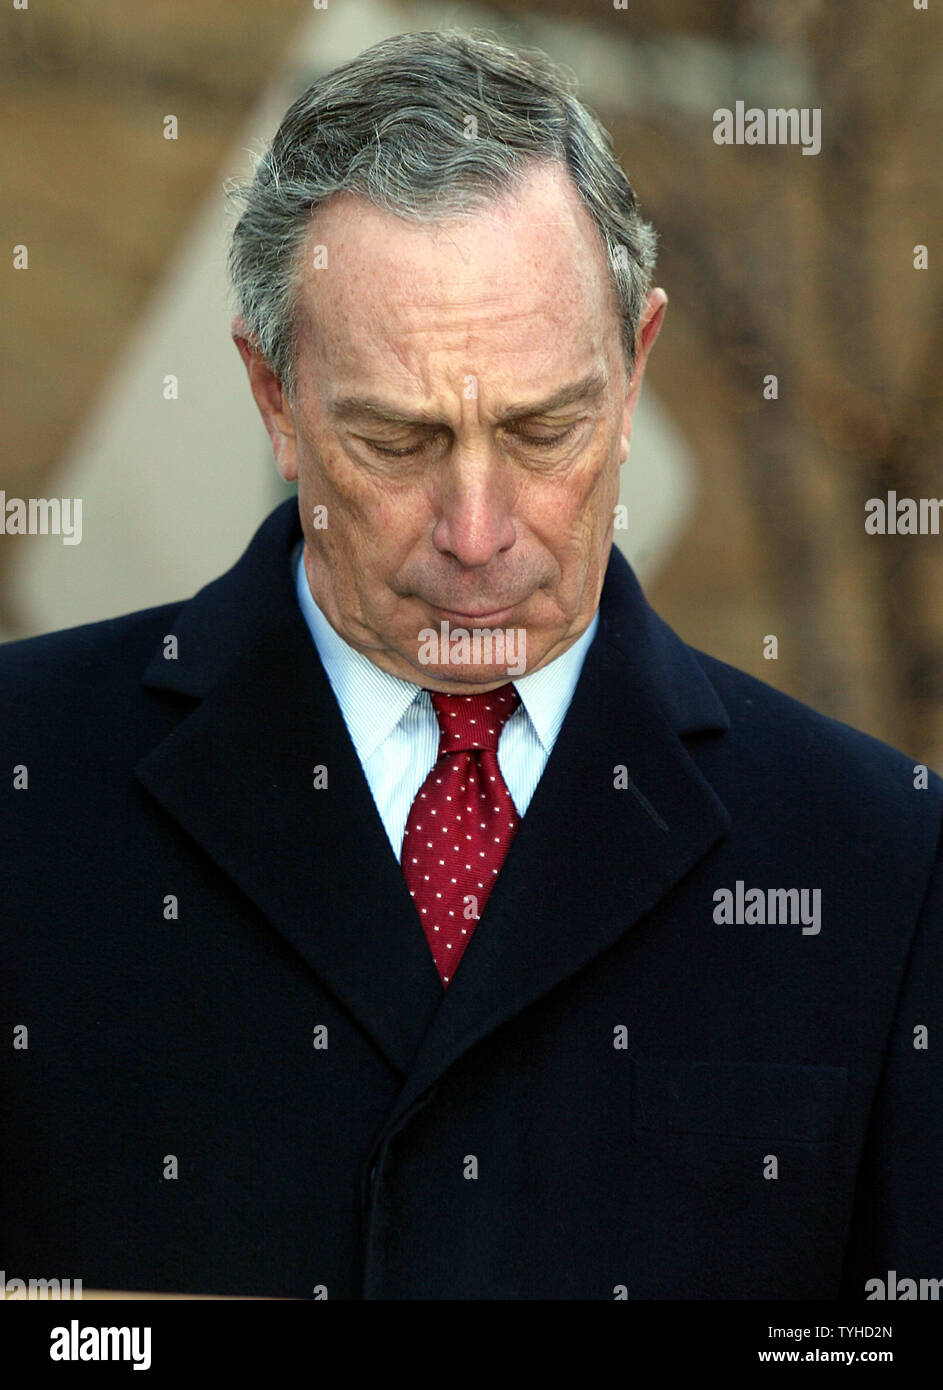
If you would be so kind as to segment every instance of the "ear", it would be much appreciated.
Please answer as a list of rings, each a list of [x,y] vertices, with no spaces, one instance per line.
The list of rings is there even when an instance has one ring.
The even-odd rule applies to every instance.
[[[622,436],[623,463],[627,457],[630,444],[632,419],[639,395],[647,361],[661,328],[668,302],[664,289],[656,288],[649,292],[636,337],[635,361],[625,404],[622,423]]]
[[[252,394],[270,438],[277,469],[285,482],[290,483],[297,480],[297,440],[292,411],[280,381],[260,351],[254,338],[249,334],[241,316],[232,320],[231,335],[246,368]]]

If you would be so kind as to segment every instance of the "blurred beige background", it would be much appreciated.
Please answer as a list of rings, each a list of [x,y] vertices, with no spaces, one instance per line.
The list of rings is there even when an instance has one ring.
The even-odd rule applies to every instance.
[[[64,547],[58,537],[0,536],[0,636],[7,640],[186,596],[235,560],[264,514],[284,495],[229,334],[224,267],[228,221],[222,181],[245,172],[291,100],[311,78],[389,34],[409,29],[482,24],[571,64],[585,99],[600,114],[661,241],[657,280],[670,294],[669,315],[650,364],[623,490],[631,527],[618,535],[657,609],[690,642],[943,770],[943,536],[866,536],[863,504],[871,496],[943,497],[940,248],[941,8],[816,0],[633,0],[629,6],[556,0],[496,7],[332,0],[322,9],[297,0],[120,3],[116,0],[52,1],[0,14],[3,139],[0,143],[0,214],[6,247],[0,486],[8,496],[83,498],[83,543]],[[822,153],[812,158],[793,147],[715,145],[713,110],[745,104],[822,108]],[[12,247],[28,246],[29,270],[12,270]],[[766,635],[779,637],[779,660],[763,659]],[[779,399],[764,400],[763,378],[777,375]],[[913,268],[916,244],[928,245],[928,269]],[[163,139],[165,116],[177,116],[178,139]],[[168,375],[177,377],[179,399],[163,398]]]

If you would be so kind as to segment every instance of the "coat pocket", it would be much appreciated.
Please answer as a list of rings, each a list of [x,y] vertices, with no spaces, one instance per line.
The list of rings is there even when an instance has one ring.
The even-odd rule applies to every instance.
[[[639,1133],[692,1134],[771,1139],[809,1143],[841,1142],[848,1083],[848,1068],[840,1066],[636,1058],[634,1064],[633,1129]]]

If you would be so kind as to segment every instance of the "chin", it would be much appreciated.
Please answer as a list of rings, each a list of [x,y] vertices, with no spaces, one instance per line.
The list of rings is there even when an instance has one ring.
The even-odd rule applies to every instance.
[[[454,629],[445,621],[437,628],[426,628],[420,632],[416,652],[416,664],[427,676],[457,688],[463,686],[502,683],[525,674],[527,662],[528,636],[526,627]]]
[[[523,672],[508,673],[507,669],[459,667],[452,665],[433,668],[423,668],[418,679],[422,686],[442,692],[454,694],[471,693],[495,688],[511,682],[520,676]]]

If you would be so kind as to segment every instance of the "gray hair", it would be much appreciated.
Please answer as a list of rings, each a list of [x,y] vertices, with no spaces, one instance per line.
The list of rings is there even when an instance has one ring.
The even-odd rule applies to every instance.
[[[242,317],[246,331],[292,399],[297,327],[296,301],[304,243],[312,213],[337,192],[353,193],[402,218],[426,224],[478,211],[512,188],[541,160],[564,164],[600,233],[619,307],[623,353],[630,373],[634,363],[637,334],[655,262],[656,233],[641,217],[632,185],[614,155],[611,137],[593,113],[576,98],[577,77],[539,51],[509,47],[487,31],[451,29],[394,35],[316,80],[293,102],[248,184],[229,184],[227,192],[245,205],[230,239],[229,264],[234,310]]]

